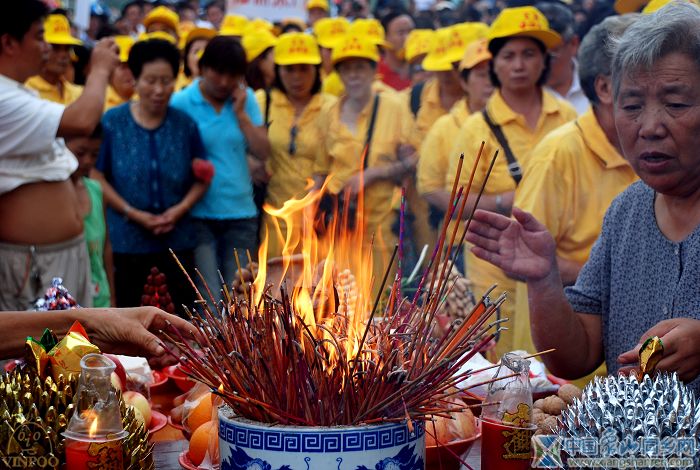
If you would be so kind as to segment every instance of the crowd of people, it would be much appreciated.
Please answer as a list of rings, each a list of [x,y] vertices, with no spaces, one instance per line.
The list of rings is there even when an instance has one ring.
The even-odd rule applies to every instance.
[[[135,307],[141,305],[144,284],[154,266],[165,274],[175,308],[193,303],[194,292],[177,262],[215,288],[235,277],[234,252],[255,259],[264,236],[269,257],[280,256],[288,232],[301,229],[302,211],[285,221],[271,219],[262,206],[274,207],[323,189],[316,225],[329,221],[329,207],[349,214],[361,209],[365,235],[362,249],[373,250],[374,273],[383,273],[396,240],[400,188],[406,189],[408,252],[434,248],[463,154],[460,185],[485,188],[467,238],[470,244],[460,262],[478,297],[495,284],[510,297],[499,315],[511,319],[495,345],[498,354],[517,349],[558,348],[545,362],[556,373],[573,379],[591,373],[604,362],[611,372],[634,361],[633,347],[651,333],[664,337],[668,356],[659,364],[693,381],[699,373],[700,273],[697,268],[700,179],[696,148],[700,127],[700,7],[686,0],[542,1],[416,3],[308,0],[307,17],[275,22],[226,13],[220,2],[130,0],[117,13],[95,2],[88,30],[76,31],[67,10],[52,10],[41,0],[6,4],[0,31],[0,311],[26,311],[57,276],[84,307]],[[466,207],[477,203],[474,189]],[[490,155],[501,152],[491,169]]]

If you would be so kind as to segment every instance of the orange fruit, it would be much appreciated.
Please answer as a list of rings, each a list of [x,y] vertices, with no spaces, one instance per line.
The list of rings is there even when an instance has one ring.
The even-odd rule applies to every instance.
[[[192,434],[200,426],[205,423],[212,420],[212,393],[207,393],[200,398],[196,406],[190,410],[184,421],[184,423]]]
[[[209,448],[210,440],[218,446],[218,440],[217,436],[218,432],[217,423],[213,421],[209,421],[198,427],[191,436],[188,454],[189,459],[194,465],[199,466],[202,462]]]

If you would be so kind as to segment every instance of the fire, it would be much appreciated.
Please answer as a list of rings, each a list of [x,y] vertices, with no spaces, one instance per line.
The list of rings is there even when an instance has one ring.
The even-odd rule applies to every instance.
[[[88,434],[90,438],[94,438],[96,435],[99,427],[98,422],[99,421],[97,415],[93,412],[91,411],[87,413],[86,419],[92,419],[92,421],[89,428]]]
[[[363,195],[359,194],[355,220],[350,220],[346,210],[340,217],[335,207],[326,227],[315,226],[314,219],[325,190],[325,186],[319,191],[310,191],[304,198],[288,200],[280,209],[265,205],[264,210],[273,217],[272,228],[265,233],[259,251],[259,271],[254,283],[254,300],[257,304],[262,297],[266,284],[272,284],[275,292],[284,289],[290,297],[295,312],[319,340],[329,339],[331,335],[318,325],[331,325],[337,316],[348,321],[347,337],[339,352],[334,346],[326,348],[328,362],[332,365],[338,353],[342,351],[350,359],[358,354],[362,335],[374,300],[373,289],[374,278],[372,253],[365,242],[365,222],[363,216]],[[282,248],[282,256],[271,260],[267,259],[268,241],[270,236],[277,236]],[[278,276],[268,277],[271,273],[267,265],[281,265]],[[345,200],[346,208],[350,200]]]

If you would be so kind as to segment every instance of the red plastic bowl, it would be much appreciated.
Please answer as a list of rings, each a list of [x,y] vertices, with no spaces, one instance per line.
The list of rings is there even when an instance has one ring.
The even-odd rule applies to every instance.
[[[152,410],[151,415],[151,421],[149,425],[148,431],[149,435],[154,433],[164,428],[168,423],[168,418],[163,414],[155,410]]]
[[[152,373],[153,382],[150,385],[150,389],[152,390],[166,384],[169,379],[167,375],[162,371],[153,370]]]
[[[434,446],[426,446],[426,469],[437,470],[459,470],[462,464],[455,454],[461,458],[472,446],[476,440],[481,437],[481,431],[479,426],[477,434],[469,438],[450,442],[444,445]]]
[[[172,379],[180,390],[184,392],[188,392],[196,383],[191,379],[181,370],[180,365],[174,365],[166,368],[162,370],[162,373],[170,379]]]

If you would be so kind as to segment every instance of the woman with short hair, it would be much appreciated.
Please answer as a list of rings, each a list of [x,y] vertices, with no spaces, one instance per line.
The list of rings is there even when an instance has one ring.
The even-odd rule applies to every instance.
[[[322,148],[319,144],[319,138],[323,133],[321,129],[322,123],[319,119],[322,109],[331,105],[336,101],[335,97],[321,93],[321,58],[316,40],[308,33],[288,33],[280,36],[274,51],[275,63],[275,79],[272,90],[268,93],[260,91],[256,94],[267,123],[271,150],[267,165],[270,174],[265,202],[275,208],[280,208],[287,200],[302,198],[308,190],[308,182],[313,176],[313,164]],[[268,257],[281,256],[284,238],[298,239],[301,232],[301,213],[296,213],[294,228],[296,235],[288,232],[294,229],[278,218],[274,224],[269,213],[263,216],[264,224],[261,237],[268,236]]]
[[[194,172],[194,162],[205,155],[197,125],[185,114],[169,106],[169,101],[174,89],[180,58],[178,49],[167,40],[152,39],[136,43],[129,52],[128,65],[136,80],[135,90],[140,99],[113,108],[104,115],[102,122],[104,132],[100,155],[93,175],[102,185],[105,199],[108,205],[107,217],[114,257],[116,298],[118,307],[140,306],[143,289],[152,266],[166,274],[174,306],[179,310],[182,304],[189,305],[194,298],[194,293],[169,252],[173,250],[186,268],[193,268],[194,231],[189,216],[190,210],[206,191],[207,181],[196,179]]]
[[[614,117],[622,152],[641,180],[633,184],[613,201],[605,216],[602,231],[574,286],[564,289],[556,262],[555,242],[543,226],[528,213],[516,210],[512,219],[488,212],[478,212],[468,235],[476,255],[527,281],[533,341],[538,350],[555,348],[554,352],[543,357],[546,367],[558,376],[571,379],[588,374],[605,359],[609,373],[615,374],[624,366],[632,366],[638,361],[640,344],[656,335],[663,341],[664,354],[656,369],[676,372],[697,393],[700,388],[700,206],[700,159],[697,153],[700,146],[700,32],[700,7],[684,2],[674,2],[650,15],[641,15],[616,42],[612,66]]]
[[[262,116],[252,89],[246,86],[244,78],[247,63],[244,50],[238,40],[228,36],[217,36],[208,43],[199,62],[200,76],[193,84],[174,95],[171,105],[189,115],[197,124],[203,141],[206,158],[214,165],[215,174],[209,189],[203,198],[192,210],[193,222],[197,239],[195,253],[196,264],[215,296],[219,292],[221,284],[218,269],[222,272],[225,281],[232,282],[235,273],[234,250],[238,250],[241,257],[246,258],[246,250],[255,258],[257,250],[258,211],[253,200],[252,184],[246,154],[250,154],[263,163],[269,154],[269,144]]]
[[[483,184],[490,161],[496,150],[500,148],[500,155],[494,166],[479,205],[482,209],[510,215],[516,186],[522,177],[522,168],[527,165],[531,150],[548,132],[577,117],[573,107],[544,89],[549,65],[548,50],[561,42],[560,36],[550,29],[546,18],[533,6],[504,9],[492,24],[487,34],[488,48],[493,57],[490,63],[491,78],[496,90],[488,101],[484,111],[471,115],[463,124],[456,138],[445,183],[445,190],[451,190],[459,161],[458,156],[463,153],[465,157],[460,183],[466,186],[481,143],[485,141],[483,153],[475,174],[467,207],[472,207],[476,200],[476,195]],[[474,284],[474,290],[477,297],[483,294],[494,284],[498,284],[498,292],[506,291],[510,298],[515,298],[515,281],[499,270],[467,253],[467,275]],[[506,330],[499,335],[496,351],[498,355],[513,350],[513,330]],[[501,315],[513,319],[514,312],[512,303],[507,302],[501,309]],[[471,212],[465,211],[465,218]]]

